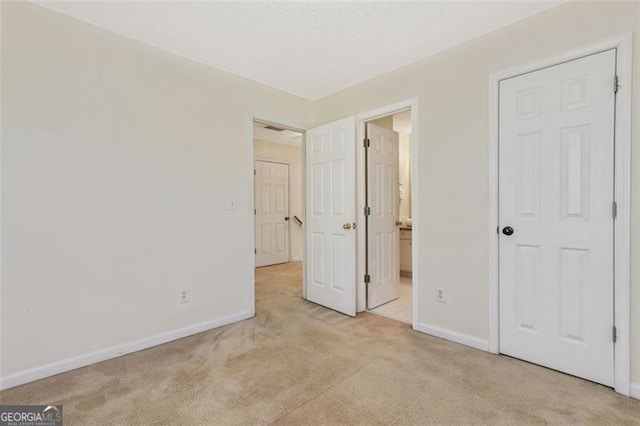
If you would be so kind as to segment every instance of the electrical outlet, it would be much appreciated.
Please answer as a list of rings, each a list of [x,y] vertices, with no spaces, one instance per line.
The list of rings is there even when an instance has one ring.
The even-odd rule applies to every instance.
[[[188,303],[190,300],[190,295],[188,291],[189,290],[183,289],[180,290],[179,299],[179,303]]]
[[[436,301],[442,303],[446,303],[446,291],[444,288],[440,287],[436,287]]]

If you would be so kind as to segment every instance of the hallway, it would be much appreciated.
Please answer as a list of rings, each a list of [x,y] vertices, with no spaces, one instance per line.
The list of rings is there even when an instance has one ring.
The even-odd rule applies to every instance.
[[[256,269],[257,314],[255,318],[39,381],[0,393],[1,403],[49,403],[64,404],[65,424],[305,424],[519,424],[523,423],[638,424],[640,420],[640,404],[599,385],[503,356],[496,356],[412,331],[407,324],[366,313],[350,318],[301,299],[301,262]]]

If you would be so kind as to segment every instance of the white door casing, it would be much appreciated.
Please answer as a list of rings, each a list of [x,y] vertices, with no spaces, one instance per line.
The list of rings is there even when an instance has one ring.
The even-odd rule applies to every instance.
[[[399,229],[397,225],[399,205],[399,138],[397,133],[372,123],[366,123],[366,130],[369,146],[367,150],[367,188],[368,198],[367,203],[370,209],[370,214],[367,219],[368,249],[368,272],[370,279],[367,289],[367,308],[372,309],[399,297]]]
[[[289,262],[290,258],[289,191],[289,172],[287,164],[255,160],[254,165],[254,173],[255,237],[255,266],[258,267]]]
[[[356,264],[355,193],[355,117],[350,117],[306,131],[305,159],[306,191],[306,295],[308,300],[351,316],[356,316]]]
[[[613,80],[616,73],[616,51],[603,52],[501,81],[499,107],[499,272],[500,352],[610,386],[614,384],[614,358],[613,327],[614,323],[613,262],[614,138],[615,98]],[[501,233],[508,225],[515,229],[511,236]]]

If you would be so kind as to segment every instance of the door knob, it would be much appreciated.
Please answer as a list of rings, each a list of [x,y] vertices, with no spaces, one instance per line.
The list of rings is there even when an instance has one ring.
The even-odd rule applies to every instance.
[[[346,223],[344,224],[343,225],[343,229],[348,230],[352,228],[352,224],[350,223]]]
[[[287,221],[290,219],[289,217],[285,217],[284,220]]]
[[[402,225],[402,221],[398,220],[396,220],[395,223],[395,225],[399,227],[400,226]]]
[[[502,233],[505,235],[509,236],[513,234],[514,233],[514,229],[512,227],[508,226],[507,226],[503,228]]]

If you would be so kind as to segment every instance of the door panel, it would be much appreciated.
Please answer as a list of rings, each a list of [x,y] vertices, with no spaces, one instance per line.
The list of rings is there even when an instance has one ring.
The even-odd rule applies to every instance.
[[[502,81],[500,85],[500,144],[499,211],[501,227],[512,226],[513,235],[500,234],[500,352],[607,385],[613,385],[613,221],[612,217],[615,95],[612,88],[615,71],[615,50],[605,52]]]
[[[372,123],[367,123],[367,138],[371,141],[367,153],[367,203],[371,210],[367,222],[368,244],[368,272],[370,276],[370,281],[367,288],[367,308],[371,309],[395,299],[399,297],[400,258],[399,241],[399,229],[397,225],[399,205],[399,138],[397,133]]]
[[[307,213],[306,242],[307,299],[311,301],[351,316],[355,316],[356,304],[356,231],[353,227],[355,217],[355,119],[352,117],[312,129],[307,131],[306,170],[306,209]],[[347,223],[350,229],[344,229]]]
[[[255,262],[257,267],[289,262],[290,258],[289,235],[290,231],[288,217],[289,202],[288,165],[284,164],[265,161],[254,161],[255,176],[254,189],[255,195],[255,217],[256,255]]]

